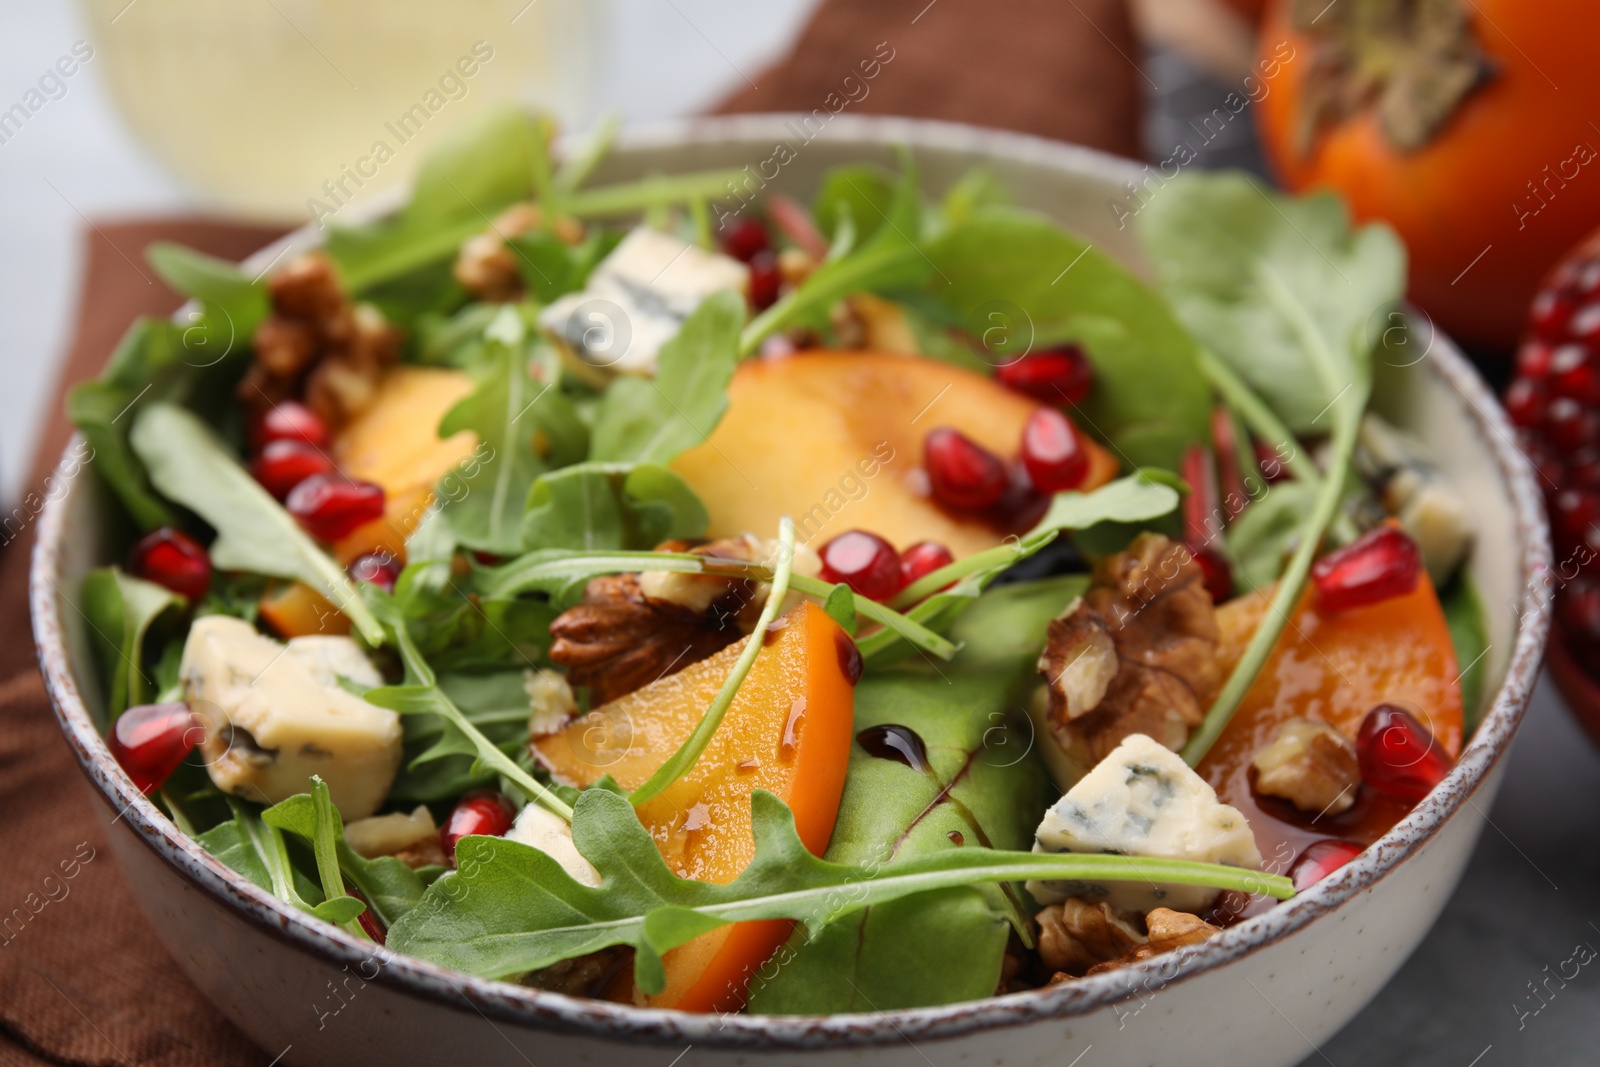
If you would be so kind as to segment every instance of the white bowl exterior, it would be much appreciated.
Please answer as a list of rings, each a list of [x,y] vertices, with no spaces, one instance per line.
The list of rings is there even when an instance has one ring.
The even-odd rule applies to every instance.
[[[42,666],[66,733],[113,820],[112,846],[139,902],[180,968],[252,1039],[287,1063],[387,1064],[416,1061],[663,1064],[691,1044],[696,1062],[845,1063],[946,1063],[1067,1064],[1092,1044],[1095,1063],[1188,1063],[1200,1049],[1208,1062],[1269,1065],[1298,1062],[1372,998],[1425,935],[1461,876],[1499,782],[1499,767],[1536,675],[1546,622],[1543,601],[1529,590],[1549,571],[1545,528],[1537,493],[1490,395],[1445,338],[1437,338],[1428,357],[1396,374],[1380,400],[1384,411],[1431,443],[1436,461],[1472,501],[1481,528],[1473,567],[1490,614],[1490,713],[1449,780],[1368,853],[1298,899],[1198,947],[1145,965],[1035,993],[919,1011],[822,1019],[694,1016],[623,1008],[480,981],[396,956],[372,963],[371,947],[290,909],[232,875],[171,826],[110,761],[86,709],[100,706],[92,671],[80,675],[71,665],[90,663],[82,619],[67,594],[106,556],[97,487],[82,479],[42,517],[31,592]],[[940,189],[978,162],[990,168],[1021,204],[1047,213],[1137,269],[1142,266],[1131,228],[1119,229],[1110,205],[1138,175],[1136,165],[1069,146],[944,124],[840,118],[782,170],[772,187],[804,193],[827,166],[865,158],[893,162],[889,143],[911,143],[927,186]],[[598,178],[761,162],[781,137],[798,142],[780,118],[742,117],[691,122],[626,138]],[[287,239],[300,248],[317,243],[314,230]]]

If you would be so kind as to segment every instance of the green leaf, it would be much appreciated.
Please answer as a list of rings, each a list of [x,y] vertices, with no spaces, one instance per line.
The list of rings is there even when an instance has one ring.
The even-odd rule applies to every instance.
[[[105,682],[107,723],[113,722],[127,707],[150,702],[154,695],[153,686],[144,669],[144,639],[152,623],[169,609],[184,606],[185,599],[162,586],[130,576],[113,566],[89,571],[83,579],[81,590],[81,609],[93,632],[92,640]]]
[[[1451,636],[1457,660],[1464,717],[1464,736],[1471,738],[1484,713],[1483,696],[1489,640],[1482,601],[1475,581],[1468,570],[1463,567],[1439,598]]]
[[[1393,232],[1382,223],[1353,228],[1344,205],[1330,193],[1297,198],[1270,192],[1242,172],[1181,176],[1150,201],[1137,219],[1138,231],[1158,268],[1161,286],[1180,317],[1208,350],[1239,374],[1296,433],[1326,432],[1331,424],[1320,421],[1330,404],[1353,384],[1360,371],[1352,354],[1369,352],[1405,290],[1405,250]]]
[[[547,230],[512,237],[507,243],[516,259],[519,272],[529,293],[542,304],[547,304],[568,293],[583,290],[593,269],[620,243],[621,235],[615,231],[595,230],[576,246],[570,246]]]
[[[152,484],[167,497],[194,511],[218,532],[209,550],[212,564],[220,570],[236,570],[304,581],[337,605],[370,644],[381,644],[384,634],[344,570],[304,532],[286,510],[251,477],[214,433],[194,414],[165,402],[150,405],[139,413],[130,436],[131,445],[147,468]]]
[[[540,476],[527,495],[527,508],[521,524],[521,544],[531,549],[571,549],[600,553],[616,549],[646,549],[672,538],[694,538],[704,533],[708,519],[704,506],[684,481],[665,467],[651,463],[638,464],[589,462],[571,466]]]
[[[855,594],[845,583],[837,583],[823,602],[824,609],[852,638],[857,633],[858,617],[855,608]]]
[[[1298,543],[1305,517],[1313,508],[1321,486],[1296,480],[1277,483],[1264,495],[1238,514],[1226,531],[1226,546],[1242,588],[1253,590],[1266,588],[1276,581]]]
[[[227,339],[244,346],[270,311],[269,299],[264,285],[244,272],[235,264],[174,243],[158,242],[146,248],[146,259],[169,287],[201,302],[203,315],[210,316],[208,325],[217,328],[217,339]]]
[[[483,377],[477,389],[454,405],[441,420],[437,433],[442,440],[465,430],[475,433],[486,456],[468,468],[452,471],[440,485],[441,510],[457,541],[468,548],[504,555],[516,554],[522,546],[523,505],[534,482],[551,465],[536,451],[535,440],[546,428],[566,401],[553,382],[541,386],[528,374],[527,327],[515,307],[504,306],[486,330],[487,350]],[[564,455],[555,458],[569,462],[577,457],[570,443],[563,446]]]
[[[335,923],[349,921],[361,912],[360,902],[348,896],[332,901],[322,901],[320,890],[292,865],[281,830],[257,816],[243,804],[230,798],[234,818],[199,835],[199,843],[228,866],[255,884],[295,907],[323,920]]]
[[[678,334],[661,348],[656,378],[622,377],[612,383],[603,398],[595,422],[590,458],[597,461],[666,464],[683,451],[702,443],[716,427],[728,405],[726,390],[738,359],[739,332],[745,321],[745,299],[735,291],[722,291],[704,300],[683,324]]]
[[[328,795],[327,785],[320,778],[312,777],[312,793],[295,795],[261,813],[263,822],[301,837],[312,844],[325,900],[342,899],[353,901],[359,906],[338,905],[353,912],[351,920],[365,910],[354,896],[345,896],[344,882],[348,881],[365,897],[380,920],[389,927],[419,902],[425,888],[422,878],[403,862],[391,856],[368,859],[355,852],[344,839],[342,822]]]
[[[854,744],[839,815],[825,858],[834,862],[891,867],[912,857],[983,846],[1012,849],[1029,848],[1037,821],[1056,794],[1033,747],[1037,743],[1023,705],[1034,679],[1034,664],[1049,621],[1087,585],[1086,577],[1073,577],[999,587],[977,599],[952,632],[965,644],[942,675],[924,667],[868,672],[857,688],[854,728],[858,734],[892,725],[911,730],[927,751],[925,769],[883,757]],[[853,914],[812,936],[792,936],[775,976],[752,989],[751,1010],[762,1013],[823,1013],[853,1010],[867,1000],[886,1010],[985,997],[995,990],[1011,920],[1026,919],[1016,900],[994,886],[918,895]]]
[[[878,870],[828,862],[810,855],[796,833],[792,813],[772,794],[758,790],[751,799],[756,853],[743,873],[727,886],[681,879],[672,874],[627,799],[605,790],[589,789],[577,799],[573,830],[575,846],[603,876],[599,889],[578,883],[547,853],[503,838],[469,835],[457,848],[458,871],[433,883],[420,905],[390,929],[388,944],[394,950],[480,976],[504,978],[622,943],[636,948],[635,978],[645,992],[659,992],[664,986],[663,953],[724,923],[777,918],[798,919],[815,930],[853,909],[929,890],[1034,877],[1150,880],[1250,888],[1280,896],[1293,894],[1287,878],[1205,864],[1096,855],[1046,854],[953,848]]]
[[[1049,530],[1085,530],[1102,522],[1143,523],[1169,514],[1177,509],[1181,497],[1169,480],[1172,476],[1163,471],[1146,469],[1116,480],[1088,493],[1072,491],[1055,494],[1046,513],[1027,536],[1032,537]]]
[[[997,327],[1007,331],[1008,341],[989,345],[996,356],[1015,357],[1024,351],[1067,342],[1081,343],[1095,367],[1095,388],[1081,406],[1079,425],[1110,442],[1126,463],[1177,470],[1187,445],[1207,438],[1211,398],[1198,364],[1196,343],[1162,299],[1107,256],[1039,216],[1012,208],[992,207],[975,210],[968,222],[955,226],[931,242],[926,251],[936,267],[928,291],[953,307],[975,336]]]
[[[491,770],[475,767],[475,751],[455,755],[446,750],[429,755],[443,738],[445,725],[431,716],[405,716],[404,762],[389,795],[390,803],[435,803],[452,801],[468,790],[490,784],[495,776]],[[512,758],[526,750],[530,709],[522,669],[479,674],[439,674],[438,686],[472,724],[495,746]]]
[[[870,239],[853,242],[836,235],[829,257],[798,286],[753,320],[742,333],[739,351],[746,355],[754,352],[765,337],[792,324],[805,322],[827,331],[829,310],[843,298],[857,292],[877,292],[920,288],[936,268],[919,245],[921,204],[915,171],[907,157],[887,210],[874,206],[871,219],[854,220],[844,228],[853,235],[865,226],[875,227]]]
[[[842,225],[852,226],[856,242],[870,241],[893,209],[897,185],[896,175],[884,168],[869,164],[848,164],[832,168],[825,173],[812,204],[812,213],[817,227],[825,236],[838,233]]]

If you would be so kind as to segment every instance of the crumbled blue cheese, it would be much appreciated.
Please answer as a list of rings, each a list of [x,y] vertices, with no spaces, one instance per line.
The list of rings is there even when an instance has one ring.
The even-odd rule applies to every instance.
[[[560,817],[531,802],[524,807],[505,836],[509,839],[529,846],[545,853],[555,860],[575,880],[582,884],[593,887],[599,886],[601,881],[599,873],[576,849],[569,824]]]
[[[536,738],[555,732],[563,727],[578,711],[577,701],[563,672],[546,668],[536,670],[530,668],[523,671],[523,686],[529,701],[529,736]]]
[[[1262,859],[1248,823],[1237,809],[1220,803],[1213,789],[1177,755],[1144,734],[1128,736],[1047,812],[1037,830],[1034,852],[1095,853],[1201,861],[1260,870]],[[1210,905],[1220,892],[1216,889],[1138,882],[1029,881],[1027,888],[1039,902],[1047,904],[1074,897],[1106,901],[1118,910],[1146,911],[1158,907],[1194,913]]]
[[[206,730],[200,746],[212,781],[223,791],[270,804],[308,790],[312,774],[327,782],[333,802],[346,822],[371,815],[385,799],[400,764],[402,731],[397,713],[366,702],[340,685],[341,677],[368,688],[384,681],[359,647],[347,637],[311,636],[294,638],[286,645],[263,635],[242,619],[218,615],[198,618],[189,630],[180,667],[180,680],[191,709],[202,721]]]
[[[539,323],[568,358],[569,364],[583,377],[598,385],[617,374],[654,376],[661,346],[678,334],[683,322],[705,298],[724,289],[746,290],[749,270],[736,260],[645,226],[631,231],[591,275],[586,290],[565,295],[548,306],[539,316]]]

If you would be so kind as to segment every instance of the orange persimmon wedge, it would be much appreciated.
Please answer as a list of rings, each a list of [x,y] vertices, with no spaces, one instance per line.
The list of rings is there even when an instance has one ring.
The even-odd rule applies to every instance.
[[[680,876],[726,885],[739,875],[754,854],[750,798],[756,788],[773,792],[792,808],[800,839],[815,855],[825,851],[838,809],[853,735],[854,650],[849,637],[823,610],[808,601],[783,617],[755,662],[706,751],[683,778],[636,810],[671,869]],[[639,787],[679,747],[698,723],[741,652],[742,640],[702,661],[591,711],[564,730],[535,741],[534,754],[563,782],[586,787],[608,773],[627,789]],[[662,994],[633,996],[640,1004],[690,1011],[734,1011],[743,1005],[749,978],[786,938],[793,924],[780,920],[735,924],[708,933],[664,955],[667,984]]]
[[[1452,758],[1458,757],[1463,740],[1463,710],[1456,654],[1439,600],[1425,573],[1411,593],[1368,606],[1325,616],[1316,610],[1313,593],[1308,591],[1241,705],[1198,769],[1227,803],[1240,807],[1252,824],[1264,855],[1271,857],[1280,842],[1298,845],[1316,837],[1337,836],[1369,843],[1388,830],[1409,808],[1364,791],[1355,809],[1336,820],[1319,819],[1309,837],[1296,832],[1258,803],[1249,782],[1251,760],[1286,720],[1298,717],[1324,720],[1354,742],[1364,716],[1379,703],[1399,704],[1417,717]],[[1217,610],[1224,674],[1230,673],[1268,609],[1272,588],[1226,602]]]

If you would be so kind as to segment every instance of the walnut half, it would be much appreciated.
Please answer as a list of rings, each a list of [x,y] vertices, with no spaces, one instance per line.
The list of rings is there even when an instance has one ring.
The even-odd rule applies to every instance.
[[[1070,762],[1087,770],[1128,737],[1142,732],[1176,752],[1202,719],[1222,679],[1215,611],[1198,563],[1186,547],[1155,533],[1143,533],[1123,552],[1107,558],[1097,566],[1087,592],[1049,625],[1046,648],[1038,664],[1049,689],[1049,728]]]
[[[1301,810],[1317,814],[1340,814],[1353,805],[1362,780],[1357,754],[1347,739],[1327,723],[1298,718],[1283,723],[1269,743],[1257,752],[1252,761],[1255,772],[1255,788],[1260,793],[1286,799]]]
[[[1049,970],[1077,977],[1099,964],[1122,957],[1146,941],[1145,935],[1121,917],[1105,902],[1092,902],[1074,897],[1045,908],[1034,917],[1039,927],[1038,948],[1040,960]]]

